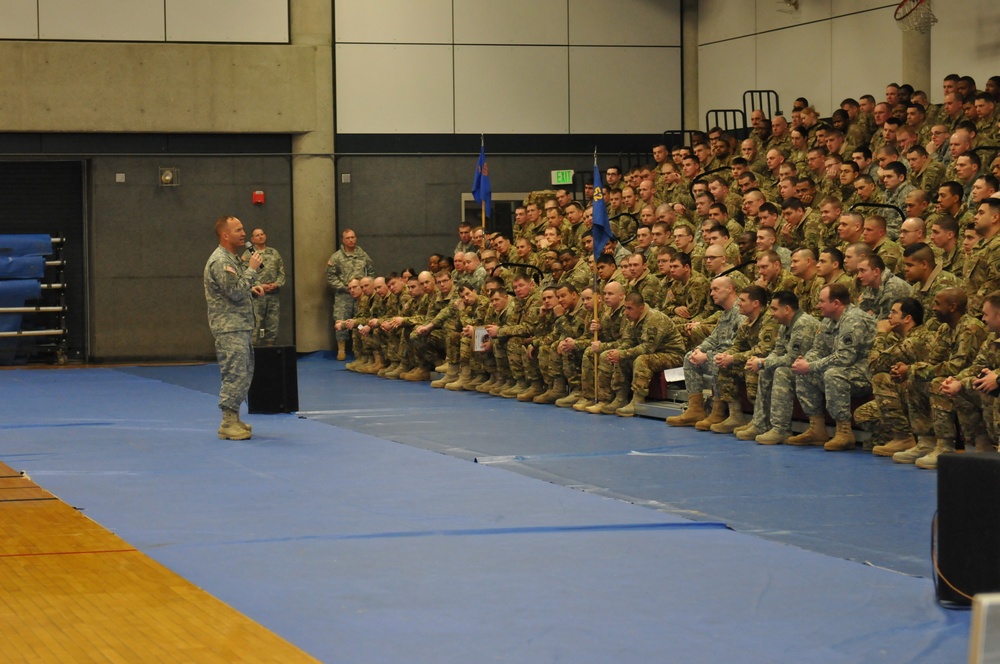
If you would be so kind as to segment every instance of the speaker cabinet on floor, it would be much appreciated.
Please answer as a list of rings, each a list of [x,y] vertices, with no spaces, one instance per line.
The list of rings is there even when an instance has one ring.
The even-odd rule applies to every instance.
[[[971,602],[950,587],[946,580],[959,591],[971,597],[978,593],[1000,592],[1000,454],[943,454],[938,460],[938,512],[937,535],[937,593],[940,601],[966,605]]]
[[[250,413],[290,413],[298,410],[298,396],[296,354],[294,346],[255,347],[255,368],[253,378],[248,395],[248,408]]]

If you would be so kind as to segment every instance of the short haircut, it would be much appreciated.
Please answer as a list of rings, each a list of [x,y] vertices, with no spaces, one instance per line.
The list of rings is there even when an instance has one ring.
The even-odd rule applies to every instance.
[[[828,290],[828,296],[831,301],[836,300],[846,306],[850,304],[851,302],[849,289],[845,285],[838,283],[834,283],[824,287]]]
[[[905,165],[899,161],[888,162],[884,168],[884,170],[891,171],[897,175],[897,176],[905,178],[907,174],[907,170]]]
[[[911,258],[916,261],[926,262],[931,265],[936,265],[936,259],[934,254],[930,247],[925,242],[919,242],[907,247],[903,253],[903,258]]]
[[[690,254],[679,251],[676,251],[674,255],[671,257],[671,261],[676,261],[681,264],[682,267],[691,267],[692,263]]]
[[[934,220],[933,224],[940,227],[942,231],[955,233],[957,236],[959,229],[957,220],[949,214],[944,214]]]
[[[924,318],[924,309],[919,300],[911,297],[902,297],[893,301],[892,304],[899,304],[901,312],[904,316],[910,316],[917,325],[922,325]]]
[[[777,302],[778,306],[787,306],[792,308],[793,310],[798,311],[799,307],[799,303],[798,296],[793,291],[787,290],[779,290],[772,294],[771,299]]]
[[[827,247],[822,250],[819,254],[828,254],[839,266],[843,267],[844,258],[844,254],[838,248],[834,247]]]
[[[632,291],[626,296],[625,301],[633,304],[640,305],[644,305],[645,301],[642,295],[639,291]]]
[[[767,304],[768,300],[768,293],[763,287],[756,285],[751,285],[741,289],[738,292],[747,294],[750,300],[758,303],[763,306]]]
[[[866,262],[870,269],[885,272],[885,265],[883,260],[878,254],[871,253],[871,254],[862,258],[859,262]]]

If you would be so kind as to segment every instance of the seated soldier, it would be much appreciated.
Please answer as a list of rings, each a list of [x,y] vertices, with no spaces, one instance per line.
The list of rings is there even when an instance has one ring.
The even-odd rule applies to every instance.
[[[680,366],[683,355],[683,341],[677,329],[666,315],[646,305],[640,293],[634,291],[625,297],[624,314],[628,322],[616,347],[600,354],[598,366],[598,396],[606,398],[615,393],[613,401],[602,400],[586,409],[590,413],[615,414],[628,417],[635,415],[635,406],[645,402],[652,376],[656,373],[665,369]],[[632,396],[629,400],[630,384]]]
[[[558,302],[549,351],[543,355],[540,348],[540,362],[545,382],[549,387],[545,392],[534,397],[532,402],[542,404],[552,404],[569,397],[570,390],[574,391],[573,399],[566,405],[571,405],[577,401],[580,395],[580,361],[583,354],[576,349],[575,339],[583,334],[591,319],[591,313],[584,308],[580,295],[571,283],[564,283],[557,289],[556,295]]]
[[[858,264],[857,280],[861,288],[857,303],[859,308],[874,316],[878,321],[887,319],[893,302],[911,295],[912,287],[890,271],[886,270],[881,258],[873,254],[859,259]]]
[[[791,422],[793,406],[794,382],[791,367],[792,363],[806,354],[811,348],[820,324],[814,317],[799,309],[798,299],[792,291],[784,290],[773,294],[770,305],[770,312],[775,322],[779,325],[773,349],[765,356],[758,355],[746,359],[745,372],[758,375],[758,386],[752,421],[747,425],[733,431],[740,440],[755,440],[760,444],[780,444],[786,442],[791,434]]]
[[[845,285],[836,283],[822,287],[816,308],[824,318],[815,342],[808,353],[792,362],[791,369],[795,377],[795,394],[810,420],[810,428],[802,434],[788,438],[787,443],[794,445],[822,444],[827,451],[852,450],[856,443],[851,424],[851,397],[868,393],[870,389],[870,374],[867,361],[867,356],[873,342],[875,322],[873,317],[851,304],[849,291]],[[824,398],[827,410],[836,422],[836,432],[833,438],[828,438],[823,414]]]
[[[718,277],[712,281],[710,293],[713,302],[722,312],[711,333],[686,354],[683,361],[686,388],[688,393],[688,406],[684,413],[666,418],[666,424],[673,426],[694,426],[700,430],[709,430],[712,425],[722,422],[725,418],[725,402],[715,394],[710,416],[704,409],[704,390],[716,388],[715,379],[718,368],[714,360],[716,355],[731,346],[739,326],[744,319],[736,305],[738,296],[732,279],[728,277]]]
[[[930,310],[933,305],[934,298],[942,289],[963,286],[962,281],[950,273],[943,271],[941,266],[937,264],[934,253],[928,245],[922,242],[907,247],[903,255],[904,269],[906,281],[913,285],[913,296],[919,300],[926,310]],[[938,326],[935,323],[928,326],[934,329]]]
[[[759,286],[749,286],[740,291],[738,306],[740,313],[744,318],[738,329],[730,347],[715,355],[714,362],[718,368],[716,378],[718,398],[729,405],[729,414],[726,420],[711,425],[710,430],[716,433],[730,433],[748,423],[742,411],[742,400],[739,393],[739,382],[746,386],[747,397],[751,403],[755,402],[757,391],[757,375],[753,373],[746,374],[745,368],[748,357],[766,356],[774,346],[777,325],[768,311],[768,292]]]
[[[596,380],[598,358],[602,352],[618,346],[627,320],[624,315],[625,290],[619,281],[609,281],[603,288],[603,307],[598,319],[592,319],[589,323],[589,331],[593,338],[586,337],[576,339],[577,350],[582,352],[581,366],[580,397],[572,406],[576,411],[585,411],[587,407],[600,402]]]

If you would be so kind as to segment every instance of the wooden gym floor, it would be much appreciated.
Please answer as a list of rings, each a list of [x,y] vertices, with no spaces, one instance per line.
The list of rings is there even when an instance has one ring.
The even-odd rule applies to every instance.
[[[14,470],[0,462],[0,647],[5,661],[50,662],[135,662],[139,661],[240,662],[271,661],[294,662],[318,661],[161,565]]]

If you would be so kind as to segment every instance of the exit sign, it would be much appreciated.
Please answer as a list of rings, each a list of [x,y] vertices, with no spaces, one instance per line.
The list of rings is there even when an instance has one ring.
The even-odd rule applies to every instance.
[[[574,170],[555,170],[551,172],[551,185],[569,185],[573,184]]]

